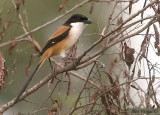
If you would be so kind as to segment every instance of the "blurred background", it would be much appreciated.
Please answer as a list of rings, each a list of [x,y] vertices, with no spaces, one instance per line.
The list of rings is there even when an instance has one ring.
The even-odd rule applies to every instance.
[[[22,13],[22,17],[28,25],[29,29],[31,30],[59,16],[76,5],[82,2],[82,0],[70,0],[65,4],[63,9],[59,11],[60,6],[65,0],[39,0],[41,1],[33,0],[29,0],[19,1],[21,0],[14,1],[15,3],[22,2],[18,10],[16,11],[13,5],[13,0],[0,0],[0,19],[2,23],[7,23],[8,25],[7,31],[5,31],[5,35],[2,41],[4,42],[13,39],[18,36],[24,34],[22,27],[18,18],[18,12]],[[8,76],[6,79],[5,87],[1,90],[0,95],[0,103],[1,105],[9,101],[15,97],[19,92],[23,86],[26,81],[28,77],[25,72],[29,70],[28,74],[30,74],[40,58],[36,55],[37,53],[32,47],[31,43],[27,41],[22,41],[15,46],[16,47],[11,47],[11,44],[1,48],[1,52],[3,53],[5,59],[8,72]],[[108,10],[112,7],[112,3],[106,2],[98,2],[93,5],[92,2],[86,4],[63,17],[63,18],[31,34],[31,37],[39,43],[42,48],[46,41],[58,27],[64,23],[72,14],[78,13],[83,14],[93,21],[93,24],[87,26],[84,31],[78,44],[78,49],[77,54],[79,55],[93,43],[98,39],[105,24],[108,18]],[[52,103],[50,99],[47,102],[46,100],[50,94],[56,84],[54,83],[50,85],[46,84],[33,94],[26,98],[29,102],[22,101],[14,106],[4,113],[4,115],[21,115],[30,113],[36,111],[37,109],[44,108],[37,115],[42,115],[46,114],[47,109],[52,109]],[[61,114],[67,113],[71,107],[84,83],[84,82],[71,75],[71,87],[69,96],[66,95],[67,91],[68,83],[63,82],[59,84],[54,92],[54,97],[51,99],[57,99],[63,103],[62,110]],[[49,64],[47,60],[38,72],[28,87],[29,88],[51,72]],[[86,76],[88,72],[90,67],[87,67],[84,69],[76,71],[79,72],[84,76]],[[111,54],[104,59],[100,59],[104,64],[108,64],[108,60],[113,56]],[[60,74],[59,78],[67,81],[69,78],[61,78]],[[3,30],[3,26],[0,24],[0,30]],[[30,61],[31,63],[30,68],[26,69],[29,65]]]
[[[77,53],[77,57],[83,53],[88,47],[101,38],[102,33],[106,34],[111,33],[104,40],[90,51],[85,57],[86,57],[102,48],[108,47],[106,51],[101,53],[102,55],[100,58],[90,65],[79,70],[73,71],[86,78],[89,76],[94,83],[100,86],[100,89],[94,87],[88,82],[79,99],[78,106],[85,104],[91,104],[91,100],[95,102],[94,104],[86,106],[81,109],[76,110],[75,115],[88,112],[93,113],[110,113],[112,111],[116,113],[127,111],[129,107],[143,108],[148,107],[153,109],[158,107],[159,97],[159,68],[160,63],[159,58],[160,53],[159,40],[156,34],[159,35],[158,27],[160,22],[156,22],[155,13],[155,8],[159,9],[160,5],[154,4],[148,7],[144,11],[144,7],[153,2],[148,0],[135,1],[99,0],[84,2],[88,0],[43,0],[39,1],[33,0],[0,0],[0,51],[3,53],[8,74],[5,80],[5,85],[0,91],[0,105],[4,104],[16,97],[36,65],[39,60],[38,54],[33,45],[33,40],[37,41],[36,45],[42,48],[47,40],[53,33],[60,26],[73,14],[81,14],[86,15],[89,19],[93,21],[93,24],[87,26],[83,32],[78,43]],[[56,105],[54,105],[58,100],[60,107],[59,115],[62,115],[68,113],[74,105],[76,100],[84,86],[85,82],[76,77],[71,75],[70,80],[64,72],[56,77],[62,81],[55,79],[53,83],[48,83],[16,105],[5,112],[4,115],[23,115],[27,114],[44,115],[53,115],[48,113],[48,110],[52,110]],[[36,74],[28,87],[29,88],[48,75],[51,71],[51,70],[48,60],[45,63]],[[24,30],[28,31],[32,31],[36,29],[39,29],[30,34],[31,40],[24,38],[20,41],[1,46],[2,44],[19,37],[25,33]],[[150,26],[141,31],[152,19],[155,19]],[[59,62],[62,60],[58,57],[52,57]],[[147,28],[150,29],[148,34],[150,38],[146,37]],[[41,28],[42,26],[51,21],[53,22]],[[56,21],[53,21],[59,16],[63,16]],[[68,12],[71,8],[75,8],[69,14]],[[126,40],[117,41],[126,37]],[[104,93],[103,95],[99,96],[99,92]],[[107,31],[102,31],[108,26]],[[122,26],[118,29],[116,28],[122,24]],[[142,22],[137,20],[144,20]],[[113,43],[110,48],[109,45]],[[127,19],[128,21],[124,24]],[[153,28],[153,23],[155,24]]]

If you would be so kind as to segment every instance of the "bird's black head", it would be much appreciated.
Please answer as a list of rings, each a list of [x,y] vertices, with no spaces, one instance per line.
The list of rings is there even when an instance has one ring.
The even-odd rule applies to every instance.
[[[71,16],[64,24],[65,25],[70,25],[71,23],[82,22],[85,24],[91,24],[93,22],[90,20],[85,16],[81,14],[75,14]]]

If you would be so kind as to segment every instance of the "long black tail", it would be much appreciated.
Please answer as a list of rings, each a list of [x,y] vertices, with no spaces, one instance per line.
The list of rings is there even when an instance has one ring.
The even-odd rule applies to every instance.
[[[19,100],[20,97],[23,93],[29,84],[33,77],[36,73],[42,64],[43,63],[39,63],[35,68],[28,80],[25,84],[24,86],[19,93],[14,102],[15,105]]]

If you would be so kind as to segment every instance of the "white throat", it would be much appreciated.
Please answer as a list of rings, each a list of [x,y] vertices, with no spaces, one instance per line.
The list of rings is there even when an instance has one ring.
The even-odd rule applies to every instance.
[[[76,23],[71,23],[71,27],[72,25],[70,32],[71,37],[70,40],[70,44],[71,42],[70,47],[71,47],[77,42],[80,36],[86,25],[87,24],[85,24],[82,22],[74,22]]]
[[[73,27],[81,27],[79,28],[84,27],[86,26],[84,25],[87,25],[82,22],[76,22],[69,24]]]

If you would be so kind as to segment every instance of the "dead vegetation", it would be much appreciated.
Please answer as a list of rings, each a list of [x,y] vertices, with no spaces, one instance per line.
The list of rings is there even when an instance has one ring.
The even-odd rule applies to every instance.
[[[12,26],[11,22],[4,22],[2,18],[0,18],[0,25],[1,29],[0,34],[0,46],[1,48],[9,44],[8,52],[11,56],[14,48],[16,50],[16,45],[21,44],[22,41],[29,41],[32,45],[33,50],[40,51],[40,46],[36,39],[32,38],[32,33],[35,33],[50,24],[53,23],[79,8],[87,4],[91,4],[87,11],[91,14],[93,14],[95,5],[99,3],[111,4],[113,6],[107,19],[105,25],[100,33],[98,33],[97,41],[90,45],[78,58],[74,63],[61,64],[57,63],[57,69],[54,73],[50,73],[32,87],[25,92],[24,93],[21,98],[22,100],[39,89],[45,84],[50,83],[52,86],[52,83],[56,84],[46,101],[50,100],[53,105],[51,110],[45,107],[36,110],[31,114],[37,114],[42,111],[47,110],[47,115],[61,114],[63,104],[58,100],[53,99],[56,88],[65,82],[62,80],[58,80],[52,79],[61,73],[62,79],[67,76],[67,87],[66,96],[70,96],[70,90],[72,85],[71,76],[75,76],[79,79],[85,81],[76,99],[69,110],[68,114],[71,115],[78,113],[82,115],[92,114],[97,115],[103,115],[101,114],[112,115],[129,114],[129,108],[137,108],[158,109],[160,105],[159,95],[159,77],[156,75],[160,75],[160,61],[155,63],[153,61],[150,57],[150,50],[152,48],[157,57],[160,56],[159,34],[160,12],[160,2],[157,0],[143,0],[143,6],[139,8],[136,12],[132,9],[139,3],[139,0],[84,0],[66,11],[61,15],[50,21],[32,30],[29,27],[29,23],[27,20],[27,16],[23,7],[25,4],[25,0],[18,0],[16,1],[12,0],[13,8],[7,12],[9,16],[12,12],[16,12],[17,19],[24,33],[17,37],[13,36],[9,41],[2,41],[9,27]],[[5,88],[5,79],[7,75],[7,69],[5,63],[5,59],[0,52],[0,89]],[[13,106],[13,100],[7,102],[0,106],[0,113],[3,113]],[[112,48],[117,49],[112,52],[113,56],[109,61],[110,65],[106,65],[98,58],[102,58],[108,61],[108,55],[107,50]],[[136,48],[131,46],[133,39],[142,39],[140,45],[137,44],[140,50],[136,52]],[[84,70],[87,66],[91,66],[86,76],[83,76],[75,71],[71,70]],[[25,68],[26,75],[30,73],[30,68],[32,63],[33,55],[31,55],[28,64]],[[70,0],[64,0],[59,6],[58,12],[63,11],[65,6]],[[75,51],[76,47],[74,47],[68,56],[72,57],[76,55]],[[152,11],[152,15],[144,15],[148,9]],[[145,82],[146,88],[142,87]],[[96,46],[100,46],[95,51]],[[89,53],[94,49],[94,53]]]

